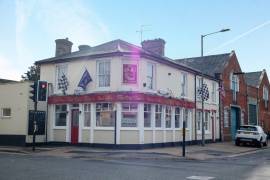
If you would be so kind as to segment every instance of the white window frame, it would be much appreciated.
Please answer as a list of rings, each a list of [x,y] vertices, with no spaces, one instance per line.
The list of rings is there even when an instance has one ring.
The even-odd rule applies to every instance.
[[[55,68],[56,68],[55,83],[55,88],[54,88],[56,93],[60,93],[62,92],[61,88],[60,90],[58,86],[59,80],[59,78],[60,80],[62,75],[59,74],[60,69],[63,69],[61,70],[62,72],[66,77],[67,79],[68,77],[68,64],[66,63],[59,63],[61,64],[56,64]]]
[[[224,108],[224,125],[223,123],[224,128],[228,128],[229,126],[229,109],[228,108]]]
[[[210,117],[210,112],[206,111],[204,113],[204,118],[205,116],[204,121],[204,128],[206,133],[210,133],[211,130],[210,129],[211,126],[210,125],[211,122]],[[206,123],[207,121],[207,125]]]
[[[155,104],[155,127],[153,128],[158,129],[162,129],[163,127],[163,109],[164,107],[160,104]],[[161,115],[161,120],[160,121],[161,123],[159,127],[157,127],[156,118],[158,113],[159,114]],[[159,111],[157,111],[157,106],[158,108],[158,110],[160,110],[160,106],[161,107],[161,111]]]
[[[265,101],[269,101],[269,89],[265,86],[263,86],[263,100]]]
[[[68,104],[55,104],[54,107],[54,124],[53,125],[54,129],[66,129],[67,126],[68,128],[68,113],[67,109],[68,111],[67,107],[68,109]],[[56,113],[64,113],[65,112],[66,114],[66,125],[64,126],[57,126],[56,123]],[[63,111],[56,112],[56,106],[66,106],[66,111]]]
[[[138,129],[139,123],[138,125],[139,121],[139,117],[138,108],[139,104],[138,103],[130,102],[125,102],[121,104],[121,124],[120,126],[122,130],[129,129]],[[127,126],[122,126],[123,114],[124,113],[136,113],[136,118],[137,116],[136,122],[136,126],[132,127],[131,126],[125,127]],[[123,110],[123,104],[129,105],[129,109],[127,110]],[[135,105],[137,106],[135,110],[131,108],[131,105]]]
[[[172,127],[172,107],[170,106],[165,106],[165,128],[167,129],[171,129]],[[167,127],[167,118],[169,118],[170,126],[171,127]]]
[[[152,127],[152,115],[153,117],[152,110],[152,104],[144,104],[144,116],[145,114],[145,113],[149,113],[150,115],[150,127],[145,127],[145,115],[143,121],[144,122],[143,125],[144,129],[151,129]],[[146,110],[145,111],[145,106],[147,106]],[[150,109],[147,108],[150,107]]]
[[[202,130],[202,111],[198,110],[196,116],[196,121],[197,125],[196,123],[197,130],[197,133],[200,134]]]
[[[12,112],[11,108],[7,107],[3,107],[5,108],[1,108],[1,117],[4,118],[11,118],[12,116]],[[6,109],[10,110],[10,115],[8,116],[4,115],[4,110],[6,110]]]
[[[147,89],[152,90],[154,90],[156,85],[155,79],[156,77],[155,73],[156,75],[156,65],[153,63],[147,62],[146,73],[146,85]],[[152,68],[152,77],[150,76],[148,76],[148,67],[151,66]],[[151,79],[151,84],[148,83],[148,79]]]
[[[87,104],[83,104],[83,129],[90,129],[91,127],[92,122],[91,121],[92,121],[91,116],[92,118],[91,105],[90,103],[85,103]],[[90,119],[90,122],[89,126],[85,126],[85,119],[86,121],[85,116],[86,118],[85,113],[90,113],[90,117],[89,115]]]
[[[188,90],[187,92],[188,88],[188,74],[184,72],[182,72],[181,75],[180,84],[181,82],[180,87],[181,85],[181,91],[180,96],[183,97],[187,97],[188,95]]]
[[[182,112],[183,114],[182,109],[184,109],[180,107],[175,107],[175,124],[176,122],[176,116],[179,116],[179,127],[176,127],[175,125],[175,129],[181,129],[182,127],[183,121],[183,117]],[[179,108],[179,115],[176,110],[178,108]]]
[[[103,90],[108,90],[106,89],[110,88],[111,84],[111,61],[109,60],[101,60],[97,61],[96,71],[97,73],[96,72],[97,76],[96,74],[97,78],[97,88],[100,90],[105,89]],[[101,74],[99,71],[100,64],[101,64],[105,63],[104,64],[108,63],[109,65],[109,72],[107,75],[106,73],[104,69],[104,74]],[[100,86],[100,76],[104,76],[105,80],[106,78],[106,76],[109,76],[109,84],[105,86]]]
[[[115,104],[114,104],[110,102],[97,102],[99,103],[95,103],[95,127],[94,129],[100,130],[98,129],[105,130],[110,130],[114,129],[114,125],[110,126],[98,126],[97,123],[98,122],[97,119],[97,113],[99,112],[103,112],[107,111],[111,113],[115,113],[114,108]],[[99,111],[97,111],[97,105],[100,104],[108,104],[108,107],[106,110],[101,108],[101,110]],[[115,122],[117,119],[117,117],[115,117]],[[112,105],[110,106],[109,105],[110,103]],[[110,110],[109,106],[110,107],[112,107]]]

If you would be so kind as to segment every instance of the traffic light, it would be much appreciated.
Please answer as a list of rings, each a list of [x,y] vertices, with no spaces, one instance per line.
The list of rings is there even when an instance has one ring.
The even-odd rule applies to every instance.
[[[35,82],[29,86],[31,87],[29,88],[33,88],[30,90],[30,97],[28,97],[34,101],[32,102],[36,102],[37,100],[37,82]]]
[[[38,81],[38,92],[37,97],[38,95],[38,101],[47,101],[47,84],[49,84],[45,81]]]

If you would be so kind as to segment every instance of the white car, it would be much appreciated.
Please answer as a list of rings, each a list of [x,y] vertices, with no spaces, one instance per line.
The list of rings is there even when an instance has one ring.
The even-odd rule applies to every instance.
[[[237,133],[235,139],[235,145],[239,146],[241,143],[245,143],[245,144],[249,143],[250,144],[254,144],[259,147],[266,146],[267,146],[267,134],[265,134],[261,126],[249,125],[242,125],[244,126],[240,126],[239,130],[237,130]]]

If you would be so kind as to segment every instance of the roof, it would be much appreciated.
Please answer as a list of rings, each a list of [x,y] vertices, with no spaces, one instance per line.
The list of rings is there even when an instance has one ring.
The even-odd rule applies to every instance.
[[[196,57],[182,59],[178,59],[174,60],[178,63],[181,63],[191,67],[199,70],[203,73],[213,77],[215,77],[216,72],[217,73],[222,73],[229,60],[231,56],[231,53],[228,53],[224,54],[212,55],[208,56]]]
[[[19,81],[5,79],[0,79],[0,82],[1,84],[13,82],[17,82]]]
[[[163,62],[163,63],[167,63],[175,65],[175,66],[184,68],[187,70],[195,72],[199,72],[201,73],[198,69],[188,66],[179,62],[175,62],[174,60],[164,56],[161,56],[152,52],[146,50],[141,47],[132,44],[127,42],[120,39],[119,39],[104,43],[100,45],[92,47],[88,49],[76,51],[69,54],[59,56],[41,60],[35,62],[37,64],[54,63],[66,61],[71,60],[73,60],[77,58],[94,56],[95,57],[99,55],[102,55],[114,53],[125,53],[133,55],[145,55],[159,60]]]
[[[261,80],[261,76],[263,72],[264,71],[258,71],[256,72],[249,72],[244,74],[244,75],[247,85],[252,86],[257,88],[258,87],[259,87]]]

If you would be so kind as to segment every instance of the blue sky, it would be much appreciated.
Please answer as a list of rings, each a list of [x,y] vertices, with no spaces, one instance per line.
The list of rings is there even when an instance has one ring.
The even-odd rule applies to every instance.
[[[231,50],[235,50],[243,71],[247,72],[265,69],[270,73],[270,1],[265,0],[213,1],[198,1],[194,0],[186,1],[168,1],[156,0],[148,1],[138,0],[134,1],[114,0],[84,0],[26,0],[22,1],[0,0],[0,20],[1,26],[0,37],[1,41],[0,46],[0,78],[14,79],[19,80],[22,75],[34,61],[54,56],[55,50],[55,39],[68,37],[74,43],[73,47],[73,51],[77,50],[78,45],[83,44],[94,46],[104,42],[116,39],[121,39],[139,45],[140,43],[140,35],[135,31],[139,30],[141,25],[150,25],[145,28],[151,31],[146,31],[143,35],[143,39],[163,38],[166,42],[165,55],[171,58],[180,58],[200,56],[200,35],[212,32],[217,31],[223,28],[230,28],[231,31],[210,36],[205,38],[204,45],[204,50],[206,55],[231,52]]]

